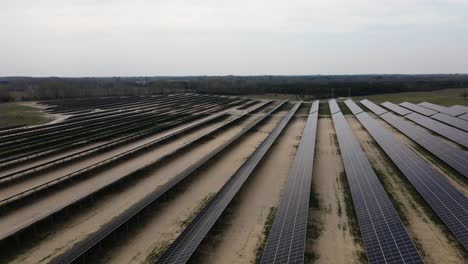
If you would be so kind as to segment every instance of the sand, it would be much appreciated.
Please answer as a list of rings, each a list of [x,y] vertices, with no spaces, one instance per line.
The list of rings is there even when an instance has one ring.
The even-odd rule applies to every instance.
[[[397,174],[396,168],[391,165],[391,161],[380,150],[374,143],[371,137],[354,117],[347,117],[348,122],[352,128],[373,167],[382,172],[385,176],[385,182],[388,187],[387,192],[390,190],[389,195],[399,201],[399,205],[400,211],[406,219],[405,224],[408,231],[411,236],[424,260],[426,264],[447,263],[463,263],[463,254],[460,249],[456,247],[456,242],[449,238],[444,232],[449,232],[441,227],[435,224],[422,208],[422,205],[415,200],[406,184],[401,180]],[[406,142],[408,145],[413,143]]]
[[[217,229],[222,229],[218,232],[210,232],[208,236],[197,251],[196,262],[207,263],[251,263],[255,261],[258,245],[264,239],[263,232],[264,226],[271,207],[277,207],[281,195],[281,191],[286,180],[294,159],[295,155],[305,124],[305,118],[294,118],[283,133],[282,133],[259,166],[249,178],[227,209],[229,217],[222,217],[222,221],[217,223]]]
[[[211,149],[225,141],[236,131],[241,130],[240,125],[221,134],[209,142],[189,151],[184,155],[159,167],[149,176],[126,188],[119,193],[112,194],[100,199],[91,207],[78,216],[74,217],[64,225],[54,230],[53,234],[48,237],[36,246],[24,254],[15,259],[15,262],[28,263],[37,262],[38,259],[50,260],[53,257],[59,254],[78,241],[94,231],[101,225],[116,216],[124,210],[142,198],[156,187],[161,185],[181,171],[186,168],[201,156],[209,152]],[[175,144],[181,144],[189,139],[180,138],[176,143],[167,144],[173,146],[166,150],[169,151],[175,148]],[[104,173],[113,177],[102,179],[108,180],[117,176],[111,172],[120,166],[115,166]],[[120,169],[127,168],[146,159],[139,159],[128,164]],[[196,132],[196,134],[203,133],[204,129]],[[95,185],[85,184],[89,188]],[[73,195],[68,193],[65,199]],[[47,201],[46,206],[53,202]],[[194,133],[189,134],[193,137]],[[152,159],[157,158],[154,155]]]
[[[344,172],[344,168],[335,136],[334,126],[331,118],[320,118],[318,124],[315,158],[312,181],[312,191],[318,200],[318,209],[310,209],[309,218],[309,222],[317,229],[312,237],[309,233],[306,244],[306,251],[308,255],[312,256],[313,263],[324,264],[332,263],[336,264],[345,263],[360,263],[359,256],[363,251],[363,247],[361,243],[356,243],[350,231],[343,192],[345,191],[340,180],[340,173]]]

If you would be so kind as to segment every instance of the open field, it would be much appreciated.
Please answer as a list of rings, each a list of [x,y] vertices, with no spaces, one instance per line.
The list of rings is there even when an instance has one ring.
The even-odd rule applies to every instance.
[[[15,103],[0,103],[0,128],[8,127],[12,126],[29,125],[36,125],[48,122],[53,119],[51,117],[41,112],[40,108],[29,105],[31,104],[14,102]]]
[[[353,100],[358,101],[364,99],[368,99],[380,103],[387,101],[398,103],[405,102],[405,101],[414,103],[425,102],[430,102],[435,104],[439,104],[444,106],[459,105],[463,105],[468,106],[468,88],[464,89],[449,89],[433,91],[423,92],[414,92],[394,93],[374,95],[358,97],[352,97]],[[467,94],[465,99],[464,95],[465,91]]]
[[[395,115],[388,109],[367,104],[364,109],[350,100],[300,101],[298,97],[271,94],[264,97],[244,97],[192,94],[69,99],[38,102],[37,107],[48,117],[56,120],[46,124],[0,130],[0,263],[205,263],[380,263],[383,259],[415,263],[463,263],[467,261],[468,231],[468,153],[465,145],[468,133],[428,116],[425,123]],[[365,97],[373,101],[416,102],[427,101],[444,105],[462,104],[457,95],[461,90],[446,90],[447,96],[434,99],[435,93]],[[29,106],[8,105],[34,116]],[[466,121],[453,116],[460,124]],[[38,121],[42,116],[29,119]]]

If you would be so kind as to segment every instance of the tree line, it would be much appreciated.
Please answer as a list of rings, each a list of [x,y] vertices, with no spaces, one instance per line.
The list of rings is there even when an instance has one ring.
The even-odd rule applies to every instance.
[[[60,78],[54,77],[46,78],[12,77],[0,78],[0,101],[39,100],[48,100],[52,99],[115,96],[132,96],[183,92],[240,95],[272,93],[285,94],[294,94],[311,98],[324,98],[346,96],[350,93],[353,96],[360,96],[385,93],[392,93],[412,91],[426,91],[450,88],[461,88],[468,87],[468,74],[453,74],[451,75],[336,75],[325,76],[319,75],[297,76],[218,76],[140,77],[85,78]]]

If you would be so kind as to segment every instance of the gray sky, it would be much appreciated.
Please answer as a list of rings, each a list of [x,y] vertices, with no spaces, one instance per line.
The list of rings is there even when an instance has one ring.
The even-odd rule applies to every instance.
[[[291,0],[287,1],[267,0],[190,0],[186,1],[170,0],[0,0],[0,76],[16,75],[39,76],[115,76],[170,75],[208,75],[313,74],[415,73],[468,73],[468,0]]]

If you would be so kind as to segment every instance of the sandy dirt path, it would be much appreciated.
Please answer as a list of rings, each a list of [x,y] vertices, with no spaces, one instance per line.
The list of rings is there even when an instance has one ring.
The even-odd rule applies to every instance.
[[[264,239],[263,230],[271,207],[277,207],[281,195],[281,191],[288,176],[289,171],[292,165],[305,124],[305,118],[300,118],[296,117],[291,122],[286,129],[280,136],[266,155],[266,156],[259,166],[249,178],[226,211],[220,222],[215,225],[214,232],[210,232],[200,247],[195,254],[195,263],[254,263],[259,245]]]
[[[346,117],[348,121],[365,152],[367,157],[376,171],[382,183],[386,186],[386,190],[393,201],[398,201],[396,205],[399,214],[402,218],[409,233],[416,245],[426,264],[446,263],[449,264],[464,263],[463,252],[456,246],[456,242],[447,236],[445,232],[449,232],[446,228],[442,228],[433,222],[431,218],[422,207],[427,205],[420,204],[419,199],[415,199],[412,193],[411,186],[400,178],[398,170],[378,147],[373,139],[361,125],[358,120],[353,117]],[[404,140],[410,146],[414,143],[408,142],[409,138]],[[397,130],[391,130],[394,132],[400,134]]]
[[[344,174],[344,169],[334,129],[333,123],[331,118],[320,118],[318,122],[318,127],[315,157],[312,180],[312,189],[314,200],[311,205],[317,207],[310,210],[309,215],[309,226],[306,247],[306,259],[311,263],[325,264],[332,263],[336,264],[347,263],[361,263],[360,258],[364,251],[362,243],[356,242],[350,230],[351,229],[346,211],[346,204],[344,196],[345,190],[340,179],[340,174]]]
[[[50,235],[27,252],[17,257],[13,262],[16,263],[37,263],[39,259],[45,262],[65,251],[69,247],[97,229],[101,225],[113,218],[138,201],[155,188],[163,184],[189,166],[199,158],[227,140],[244,126],[245,121],[242,124],[235,126],[220,134],[211,140],[189,151],[183,155],[165,163],[152,171],[148,176],[130,186],[126,186],[120,192],[111,194],[103,197],[98,200],[89,208],[60,226],[54,228]],[[187,140],[179,139],[178,144],[185,142]],[[192,197],[191,202],[200,202]],[[202,187],[207,188],[210,184],[204,184]],[[202,198],[210,192],[204,192]],[[204,129],[197,133],[204,133]],[[161,230],[169,230],[165,228]],[[153,159],[158,157],[154,156]]]

